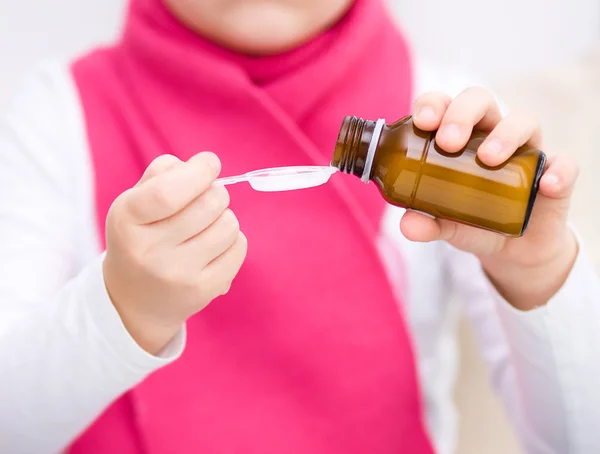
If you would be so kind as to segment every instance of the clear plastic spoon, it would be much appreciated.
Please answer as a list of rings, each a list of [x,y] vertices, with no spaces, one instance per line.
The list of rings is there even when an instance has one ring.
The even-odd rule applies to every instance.
[[[247,181],[254,190],[264,192],[274,192],[296,190],[315,187],[327,183],[330,178],[338,169],[326,166],[291,166],[289,167],[283,167],[262,169],[235,176],[220,178],[215,181],[214,185],[229,185]]]

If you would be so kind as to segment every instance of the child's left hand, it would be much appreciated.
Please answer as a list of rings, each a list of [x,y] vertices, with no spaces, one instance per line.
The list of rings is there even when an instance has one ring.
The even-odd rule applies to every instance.
[[[401,222],[401,230],[408,240],[422,242],[443,240],[460,249],[475,254],[480,260],[484,269],[501,294],[514,306],[522,310],[528,310],[546,303],[563,285],[571,270],[578,252],[578,247],[574,234],[567,225],[567,217],[572,193],[578,174],[578,167],[572,158],[564,155],[558,155],[550,158],[548,167],[540,182],[540,189],[528,228],[524,236],[520,238],[508,238],[490,232],[444,220],[432,219],[417,212],[407,211]],[[469,88],[453,99],[442,93],[428,93],[418,98],[414,107],[414,122],[418,128],[429,131],[439,129],[436,140],[440,147],[449,152],[457,152],[465,146],[474,128],[490,133],[478,151],[478,155],[483,163],[493,166],[498,165],[507,160],[518,148],[526,143],[537,148],[542,147],[542,136],[539,124],[534,117],[523,113],[515,113],[503,118],[497,103],[489,92],[480,88]]]

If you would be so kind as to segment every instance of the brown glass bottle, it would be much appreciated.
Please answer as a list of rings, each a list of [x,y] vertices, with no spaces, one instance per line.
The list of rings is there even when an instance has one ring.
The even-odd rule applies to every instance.
[[[344,119],[338,137],[331,165],[343,172],[357,176],[367,183],[373,180],[387,202],[394,205],[427,213],[436,217],[474,226],[516,238],[523,235],[526,230],[538,189],[538,184],[545,167],[546,157],[543,151],[524,145],[505,163],[496,167],[490,167],[483,164],[475,153],[487,135],[482,132],[474,132],[465,148],[457,153],[446,153],[435,142],[435,132],[425,132],[415,127],[410,115],[392,124],[387,125],[383,120],[373,121],[350,117]]]

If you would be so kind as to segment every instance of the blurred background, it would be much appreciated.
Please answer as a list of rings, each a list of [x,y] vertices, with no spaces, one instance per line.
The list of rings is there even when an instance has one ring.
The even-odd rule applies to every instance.
[[[600,230],[599,192],[593,182],[593,168],[600,163],[600,113],[600,2],[596,0],[506,0],[491,2],[476,0],[388,0],[399,22],[408,33],[417,52],[436,62],[474,72],[499,95],[508,106],[529,109],[541,118],[546,136],[546,150],[570,153],[578,157],[583,170],[574,201],[573,218],[596,264],[600,270],[600,241],[594,233]],[[126,0],[26,0],[1,3],[0,12],[0,98],[11,90],[19,76],[38,60],[50,57],[68,57],[112,38],[118,29]],[[461,417],[459,454],[516,454],[520,452],[498,401],[489,389],[486,372],[480,361],[468,327],[463,323],[460,330],[461,346],[461,368],[456,391]]]

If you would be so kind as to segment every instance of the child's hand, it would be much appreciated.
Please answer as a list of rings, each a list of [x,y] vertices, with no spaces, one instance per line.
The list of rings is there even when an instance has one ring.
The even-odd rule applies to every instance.
[[[211,153],[200,153],[185,163],[170,155],[161,156],[152,162],[137,185],[117,198],[111,207],[107,217],[107,252],[104,264],[104,278],[111,299],[129,332],[142,348],[153,354],[158,353],[175,335],[188,318],[205,307],[216,297],[226,293],[245,259],[247,242],[232,211],[228,209],[229,195],[225,187],[210,187],[220,171],[220,160]]]
[[[528,229],[522,238],[511,239],[483,230],[443,220],[435,220],[415,212],[407,211],[401,222],[401,230],[409,240],[425,242],[443,239],[458,248],[478,256],[485,270],[498,289],[509,302],[519,309],[526,310],[546,303],[562,286],[574,263],[578,250],[574,235],[566,224],[571,195],[578,175],[578,169],[574,161],[567,156],[557,155],[549,160],[549,166],[541,180],[539,193]],[[474,127],[489,132],[489,136],[477,151],[482,162],[491,166],[498,165],[510,158],[517,148],[526,143],[537,148],[542,147],[540,126],[533,117],[522,113],[514,113],[503,119],[498,106],[490,93],[481,88],[469,88],[454,99],[439,93],[424,94],[416,102],[414,108],[414,121],[416,126],[427,131],[439,129],[435,140],[447,152],[457,152],[465,146]]]

